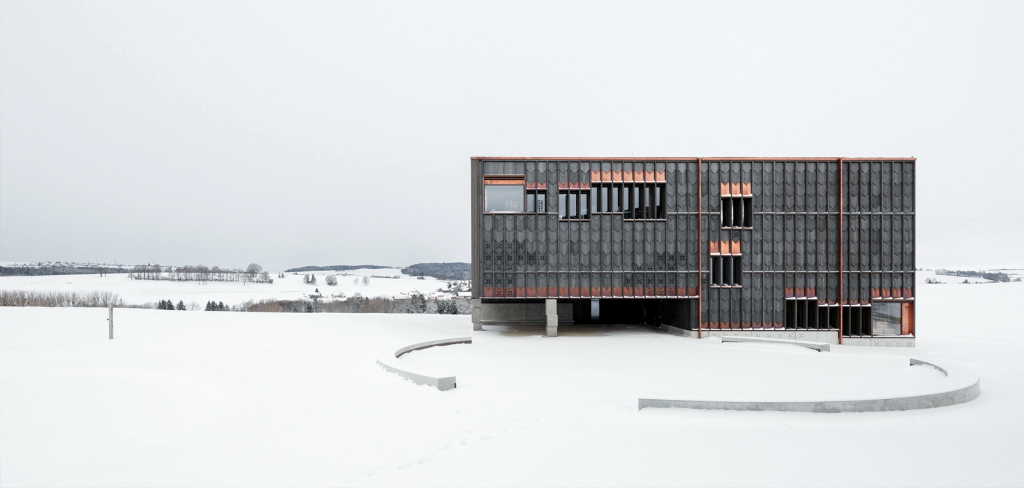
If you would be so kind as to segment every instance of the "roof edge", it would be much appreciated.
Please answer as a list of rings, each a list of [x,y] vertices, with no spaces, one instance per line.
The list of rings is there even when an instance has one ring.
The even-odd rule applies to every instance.
[[[533,156],[527,157],[474,156],[470,160],[497,161],[696,161],[700,159],[707,161],[817,161],[828,162],[841,160],[848,161],[916,161],[917,157],[537,157]]]

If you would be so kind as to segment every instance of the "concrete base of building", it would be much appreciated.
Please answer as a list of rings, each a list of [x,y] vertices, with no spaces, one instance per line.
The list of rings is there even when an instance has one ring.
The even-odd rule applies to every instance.
[[[546,317],[546,335],[549,337],[557,337],[557,332],[559,321],[558,305],[556,299],[546,299],[544,304]]]
[[[850,346],[892,347],[916,347],[916,339],[912,336],[902,336],[900,337],[856,337],[852,338],[848,337],[843,337],[843,345]]]
[[[481,306],[481,299],[477,298],[475,299],[471,299],[471,315],[473,327],[473,331],[482,331],[483,329],[482,325]]]
[[[732,336],[741,337],[752,337],[798,341],[819,342],[835,345],[839,344],[838,331],[782,330],[747,330],[739,329],[719,330],[715,329],[711,330],[705,329],[699,336],[703,338]],[[899,337],[844,337],[841,345],[850,346],[897,347],[916,347],[916,339],[912,336],[903,336]],[[661,329],[688,337],[698,338],[698,331],[682,329],[661,324]]]

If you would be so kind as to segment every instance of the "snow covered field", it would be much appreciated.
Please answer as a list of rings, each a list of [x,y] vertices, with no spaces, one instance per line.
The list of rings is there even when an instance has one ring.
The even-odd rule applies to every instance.
[[[274,284],[230,282],[208,282],[156,280],[132,280],[125,274],[109,274],[102,277],[96,274],[79,275],[27,276],[0,276],[0,289],[11,290],[60,291],[111,291],[117,293],[127,304],[141,304],[169,300],[187,303],[194,302],[202,306],[208,301],[221,301],[228,305],[235,305],[248,300],[272,299],[291,300],[300,299],[318,289],[325,296],[342,293],[349,297],[358,292],[367,297],[385,296],[390,297],[400,294],[415,291],[428,295],[440,288],[447,288],[447,283],[428,276],[422,280],[401,273],[401,269],[361,269],[346,271],[350,276],[338,276],[338,286],[328,286],[325,282],[326,276],[336,272],[286,273],[284,278],[277,278],[277,272],[272,273]],[[314,274],[317,278],[317,285],[303,284],[304,274]],[[395,276],[396,278],[371,278],[368,286],[361,283],[362,276]],[[360,284],[352,283],[359,278]]]
[[[685,338],[644,328],[564,327],[559,338],[543,338],[541,329],[494,328],[472,333],[469,316],[340,314],[267,314],[116,310],[116,340],[107,341],[104,309],[0,308],[0,486],[221,486],[582,485],[605,486],[751,485],[1024,486],[1024,323],[1024,283],[963,286],[920,284],[918,288],[917,349],[836,347],[830,354],[784,345],[732,344]],[[749,396],[905,393],[943,380],[932,368],[906,366],[908,357],[950,360],[981,374],[982,395],[970,403],[930,410],[853,414],[824,414],[636,409],[637,395],[648,392]],[[471,333],[475,344],[434,348],[407,354],[401,360],[458,374],[458,389],[444,392],[407,382],[374,364],[378,350],[428,339]],[[148,299],[177,297],[157,292]],[[126,297],[138,292],[111,288]]]

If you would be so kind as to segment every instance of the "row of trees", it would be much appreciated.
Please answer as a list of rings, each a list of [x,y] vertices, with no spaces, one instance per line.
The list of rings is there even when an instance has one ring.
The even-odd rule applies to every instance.
[[[227,282],[234,281],[264,283],[273,284],[273,278],[258,263],[251,263],[245,270],[221,268],[217,266],[209,267],[202,265],[187,265],[179,267],[169,266],[162,266],[158,264],[137,265],[132,268],[129,275],[132,279],[149,280],[194,281],[200,282],[217,281]]]
[[[323,301],[314,299],[306,300],[273,300],[247,301],[237,306],[232,310],[251,312],[312,313],[406,313],[429,314],[469,314],[471,309],[470,300],[460,299],[455,299],[427,301],[423,296],[418,294],[408,299],[395,300],[383,297],[366,298],[358,297],[352,297],[345,301]]]

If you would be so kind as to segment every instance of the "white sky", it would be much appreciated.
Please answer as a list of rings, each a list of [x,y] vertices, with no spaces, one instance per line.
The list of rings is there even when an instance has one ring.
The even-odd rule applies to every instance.
[[[315,264],[399,264],[470,260],[469,157],[476,155],[561,156],[911,156],[918,157],[918,264],[924,266],[1020,267],[1024,222],[1020,145],[1024,131],[1024,2],[738,3],[438,2],[1,2],[0,9],[0,261],[77,260],[242,266],[255,260],[269,269]]]

